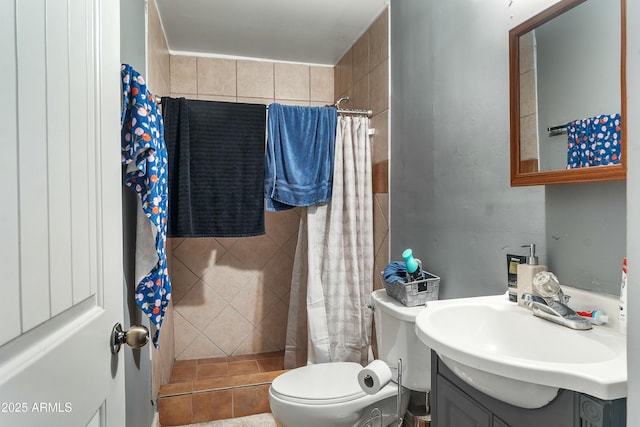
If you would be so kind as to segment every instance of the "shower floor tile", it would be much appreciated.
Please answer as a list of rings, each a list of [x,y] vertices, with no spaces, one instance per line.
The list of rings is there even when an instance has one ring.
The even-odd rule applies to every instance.
[[[158,409],[161,426],[183,426],[190,423],[221,422],[220,426],[264,426],[263,420],[258,424],[252,424],[251,416],[265,413],[269,415],[268,388],[273,379],[283,373],[284,357],[283,351],[257,354],[193,360],[175,361],[169,383],[161,386],[158,399]],[[248,420],[240,424],[235,420]],[[271,425],[278,425],[274,420]]]

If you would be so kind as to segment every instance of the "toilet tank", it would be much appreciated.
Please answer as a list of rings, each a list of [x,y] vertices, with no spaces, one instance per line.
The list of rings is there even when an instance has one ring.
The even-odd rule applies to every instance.
[[[378,359],[384,360],[392,369],[395,379],[398,359],[402,359],[403,366],[402,385],[412,390],[419,391],[429,391],[431,387],[431,360],[430,349],[418,339],[414,329],[416,316],[426,306],[408,307],[387,295],[385,289],[372,292],[372,301],[374,309],[374,317],[376,336],[376,341],[378,349]]]

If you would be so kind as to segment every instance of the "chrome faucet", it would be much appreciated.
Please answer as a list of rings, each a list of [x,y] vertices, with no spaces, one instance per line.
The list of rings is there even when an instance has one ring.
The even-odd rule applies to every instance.
[[[579,315],[573,310],[564,304],[554,299],[546,299],[536,295],[530,294],[522,294],[523,303],[528,307],[531,308],[534,315],[570,328],[578,330],[587,330],[592,329],[591,323],[585,318]]]

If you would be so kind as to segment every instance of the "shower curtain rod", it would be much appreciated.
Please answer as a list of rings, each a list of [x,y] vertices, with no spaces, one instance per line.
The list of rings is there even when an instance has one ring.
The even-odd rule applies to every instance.
[[[352,109],[354,110],[348,109],[337,109],[337,113],[340,114],[348,114],[365,115],[369,118],[371,118],[373,114],[373,110],[362,110]]]
[[[373,110],[369,110],[347,109],[342,109],[338,108],[334,105],[327,105],[324,107],[332,108],[336,108],[338,114],[350,114],[361,115],[365,115],[369,118],[371,118],[373,114]],[[269,107],[267,105],[267,111]]]
[[[335,105],[327,105],[327,107],[332,107],[336,108],[338,114],[346,114],[365,115],[369,118],[373,117],[373,112],[371,109],[367,110],[353,109],[343,109],[339,108],[339,104],[344,100],[349,100],[348,96],[339,99]],[[155,100],[156,105],[161,106],[161,101]],[[266,108],[268,109],[268,105]]]

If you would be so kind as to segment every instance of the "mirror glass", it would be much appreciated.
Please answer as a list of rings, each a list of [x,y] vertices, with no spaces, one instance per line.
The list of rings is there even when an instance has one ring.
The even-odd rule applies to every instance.
[[[530,185],[615,180],[626,179],[626,163],[624,157],[624,128],[625,90],[624,57],[624,1],[598,0],[563,0],[510,31],[511,137],[511,185]]]

